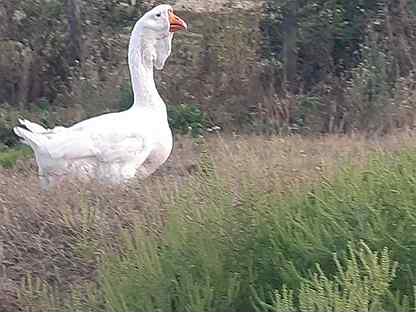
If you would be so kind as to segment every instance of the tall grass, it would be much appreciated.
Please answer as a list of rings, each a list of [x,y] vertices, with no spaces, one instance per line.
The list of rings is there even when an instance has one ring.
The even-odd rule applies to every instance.
[[[291,194],[282,195],[275,191],[269,192],[259,190],[249,176],[241,176],[238,192],[214,172],[194,177],[177,197],[174,206],[169,208],[165,227],[161,233],[151,233],[142,228],[124,234],[120,242],[121,251],[107,253],[99,270],[100,281],[107,309],[117,311],[250,311],[254,309],[253,289],[258,299],[267,301],[276,288],[288,294],[286,287],[298,290],[300,311],[347,311],[340,309],[331,310],[330,303],[318,304],[326,290],[318,288],[324,286],[337,292],[340,298],[347,296],[351,301],[347,306],[355,311],[389,311],[399,305],[401,294],[412,294],[416,264],[416,224],[416,157],[414,151],[403,151],[393,155],[372,155],[365,169],[347,167],[333,179],[322,178],[319,184],[306,191],[295,191]],[[360,250],[359,256],[368,276],[358,277],[361,284],[356,286],[351,279],[359,271],[355,251],[349,250],[350,256],[348,263],[357,267],[348,267],[344,273],[338,261],[333,262],[333,252],[343,254],[351,242],[365,241],[367,253],[374,259],[364,262],[365,252]],[[397,272],[385,250],[379,259],[371,251],[389,248],[392,258],[400,263]],[[327,275],[336,275],[337,271],[342,276],[330,284]],[[319,269],[310,282],[305,282],[311,271],[316,271],[316,263]],[[309,298],[308,305],[315,308],[304,308],[305,296]],[[350,303],[360,297],[360,303]]]
[[[334,137],[307,139],[298,137],[278,138],[220,138],[202,143],[178,142],[174,169],[168,163],[163,175],[120,188],[71,185],[46,193],[39,192],[36,180],[32,173],[19,170],[1,171],[0,196],[0,237],[3,242],[5,273],[17,283],[17,307],[31,311],[263,311],[340,311],[340,307],[353,307],[358,311],[408,311],[413,305],[413,291],[415,266],[416,160],[413,137],[405,135],[385,138],[379,141],[368,141],[360,137]],[[190,166],[177,165],[183,160],[199,159]],[[199,154],[184,157],[182,153],[196,150]],[[340,302],[336,310],[331,303]]]

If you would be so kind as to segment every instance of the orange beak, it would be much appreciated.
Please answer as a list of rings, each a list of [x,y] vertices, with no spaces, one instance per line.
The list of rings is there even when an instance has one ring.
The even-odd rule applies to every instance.
[[[186,22],[176,15],[170,9],[169,14],[170,28],[170,32],[174,32],[187,29],[187,25]]]

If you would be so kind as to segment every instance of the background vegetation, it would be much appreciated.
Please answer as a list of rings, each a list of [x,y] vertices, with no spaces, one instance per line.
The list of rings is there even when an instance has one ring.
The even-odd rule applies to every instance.
[[[157,77],[159,88],[170,106],[183,104],[196,107],[207,115],[209,123],[221,126],[224,130],[267,133],[350,133],[356,130],[367,131],[372,134],[384,133],[396,128],[414,127],[415,55],[416,6],[414,0],[343,0],[292,1],[281,0],[247,1],[217,1],[213,4],[192,0],[171,1],[182,16],[190,22],[190,32],[176,35],[173,54],[163,72]],[[8,130],[15,123],[17,115],[24,115],[52,126],[57,123],[70,124],[88,116],[127,107],[129,88],[129,78],[126,63],[127,44],[131,27],[140,15],[154,4],[146,1],[129,1],[37,0],[4,2],[0,3],[0,17],[5,21],[0,28],[0,113],[1,141],[9,145],[15,142]]]
[[[416,4],[414,0],[360,0],[170,1],[190,25],[190,32],[175,35],[173,54],[163,72],[157,74],[158,87],[169,106],[169,120],[176,133],[175,150],[163,169],[143,183],[137,180],[119,188],[68,182],[63,188],[41,192],[34,163],[29,149],[21,148],[11,130],[20,115],[50,126],[57,124],[68,125],[92,115],[126,108],[132,103],[126,57],[130,28],[141,14],[153,5],[150,1],[92,0],[20,0],[0,2],[0,36],[0,311],[292,311],[408,311],[415,309],[416,165],[414,132],[416,105],[415,47]],[[326,134],[319,137],[297,135]],[[211,134],[223,129],[224,134]]]

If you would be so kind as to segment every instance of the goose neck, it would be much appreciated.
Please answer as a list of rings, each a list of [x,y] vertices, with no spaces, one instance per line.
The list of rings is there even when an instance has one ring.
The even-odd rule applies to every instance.
[[[132,108],[141,107],[163,107],[164,104],[157,90],[154,79],[153,60],[151,46],[143,40],[137,40],[137,36],[132,36],[129,48],[129,66],[134,99],[134,103]]]

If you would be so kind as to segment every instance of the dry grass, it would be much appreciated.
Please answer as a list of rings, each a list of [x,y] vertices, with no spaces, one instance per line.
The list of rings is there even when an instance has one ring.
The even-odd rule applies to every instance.
[[[197,170],[201,170],[198,160],[203,152],[204,157],[209,157],[218,174],[222,176],[225,182],[237,190],[242,176],[249,176],[253,182],[253,188],[264,191],[279,190],[282,194],[318,180],[323,176],[331,177],[343,163],[351,163],[358,166],[365,163],[371,152],[393,152],[405,147],[416,146],[416,139],[410,132],[371,140],[361,136],[329,136],[316,138],[294,137],[211,137],[199,142],[186,138],[180,138],[177,142],[171,159],[158,174],[142,182],[133,182],[129,185],[111,188],[98,185],[84,185],[69,183],[49,192],[42,192],[39,187],[33,162],[21,162],[14,170],[0,169],[0,311],[14,311],[20,308],[28,308],[34,302],[17,300],[17,294],[22,282],[30,276],[34,278],[38,277],[65,293],[73,285],[85,284],[95,279],[97,262],[104,247],[115,241],[121,230],[137,222],[146,224],[149,231],[158,231],[162,228],[166,210],[183,183]]]

